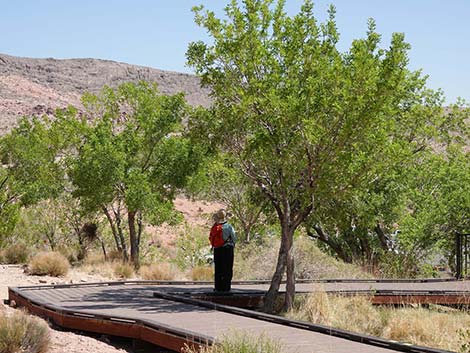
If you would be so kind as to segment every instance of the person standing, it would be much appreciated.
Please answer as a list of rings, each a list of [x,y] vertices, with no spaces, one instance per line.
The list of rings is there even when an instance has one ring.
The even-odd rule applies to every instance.
[[[230,292],[231,288],[231,283],[233,275],[234,249],[237,238],[236,233],[232,225],[227,222],[227,214],[225,210],[221,209],[213,215],[214,224],[211,229],[209,237],[213,250],[214,254],[215,271],[214,275],[215,289],[216,292]]]

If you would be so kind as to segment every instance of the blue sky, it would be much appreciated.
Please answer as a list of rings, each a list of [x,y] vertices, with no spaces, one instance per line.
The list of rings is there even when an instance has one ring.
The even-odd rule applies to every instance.
[[[207,40],[205,32],[194,24],[191,6],[202,4],[220,13],[227,0],[67,0],[0,0],[0,53],[19,56],[64,58],[89,57],[114,60],[168,70],[191,72],[185,65],[185,52],[189,42],[200,39]],[[407,40],[412,46],[410,54],[410,68],[421,69],[430,76],[428,86],[432,88],[443,88],[448,102],[453,102],[459,96],[470,101],[470,0],[315,0],[317,17],[324,20],[328,4],[333,3],[337,9],[337,21],[341,37],[340,47],[345,51],[353,39],[364,36],[368,17],[376,19],[378,32],[383,35],[382,46],[388,47],[391,32],[404,32]],[[290,14],[297,13],[302,0],[287,0],[287,9]]]

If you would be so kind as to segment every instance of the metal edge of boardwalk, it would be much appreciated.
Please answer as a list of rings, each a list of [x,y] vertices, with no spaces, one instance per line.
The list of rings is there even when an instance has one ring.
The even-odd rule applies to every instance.
[[[210,302],[198,299],[195,299],[179,295],[165,293],[156,291],[154,297],[171,301],[180,302],[210,309],[265,321],[290,327],[295,328],[312,331],[349,340],[369,345],[377,346],[403,352],[418,353],[453,353],[450,351],[409,344],[361,334],[354,332],[302,321],[291,320],[278,316],[250,310]]]
[[[180,351],[185,346],[197,348],[202,345],[212,345],[214,342],[214,338],[197,333],[171,326],[162,324],[157,325],[144,320],[132,319],[126,317],[102,315],[82,310],[78,311],[68,310],[62,307],[53,305],[40,300],[31,300],[21,293],[22,288],[8,288],[9,294],[8,303],[15,301],[16,306],[22,307],[32,314],[42,317],[48,320],[58,326],[69,329],[103,334],[141,340],[169,349],[176,351]]]

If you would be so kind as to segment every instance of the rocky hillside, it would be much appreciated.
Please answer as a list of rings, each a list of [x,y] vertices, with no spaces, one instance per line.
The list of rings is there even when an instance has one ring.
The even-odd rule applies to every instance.
[[[208,92],[200,88],[198,77],[187,74],[167,71],[106,60],[90,59],[74,59],[60,60],[51,58],[41,59],[23,58],[0,54],[0,134],[3,134],[14,126],[19,117],[26,115],[33,115],[52,114],[55,108],[64,107],[70,104],[80,106],[80,96],[86,91],[96,93],[105,85],[116,86],[123,82],[144,80],[158,83],[160,91],[165,94],[172,94],[183,91],[189,104],[207,106],[209,102]]]

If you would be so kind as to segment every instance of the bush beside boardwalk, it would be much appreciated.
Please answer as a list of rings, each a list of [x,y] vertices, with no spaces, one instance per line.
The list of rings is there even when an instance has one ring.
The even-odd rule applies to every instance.
[[[18,353],[22,352],[33,353],[45,353],[49,351],[50,347],[50,335],[48,325],[42,320],[36,317],[31,316],[21,311],[16,311],[8,315],[6,312],[0,312],[0,353]]]

